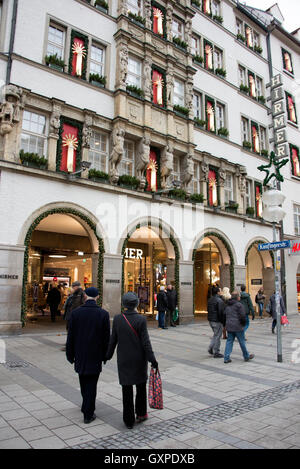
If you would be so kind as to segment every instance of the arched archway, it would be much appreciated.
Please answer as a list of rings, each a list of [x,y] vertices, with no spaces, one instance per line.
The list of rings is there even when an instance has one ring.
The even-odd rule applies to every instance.
[[[72,228],[80,226],[85,231],[91,246],[91,251],[96,257],[96,270],[93,274],[93,277],[96,278],[95,284],[96,283],[100,293],[100,298],[99,303],[102,304],[103,290],[103,255],[105,251],[103,239],[98,234],[97,223],[84,213],[78,208],[60,206],[56,206],[43,210],[40,209],[38,214],[36,213],[30,217],[25,224],[21,233],[20,236],[24,235],[23,242],[25,246],[24,261],[22,295],[21,318],[22,323],[24,326],[26,320],[27,300],[27,288],[29,268],[29,257],[31,243],[35,231],[39,226],[41,227],[48,217],[59,216],[67,216],[71,221]],[[41,231],[45,231],[45,227]],[[53,229],[49,231],[54,232]]]
[[[211,230],[207,230],[198,238],[193,251],[194,273],[194,314],[206,313],[207,300],[210,295],[212,285],[217,284],[221,287],[228,286],[232,291],[235,286],[234,270],[235,262],[235,253],[229,241],[224,234]]]
[[[119,245],[122,257],[122,294],[126,291],[134,291],[140,296],[141,311],[145,303],[144,313],[148,309],[148,314],[154,316],[156,288],[160,285],[170,283],[174,285],[178,296],[178,306],[180,302],[179,263],[181,247],[170,227],[165,225],[161,220],[145,219],[132,223],[128,229],[126,237],[122,238]],[[142,294],[145,301],[141,301]],[[132,264],[130,269],[129,264]]]

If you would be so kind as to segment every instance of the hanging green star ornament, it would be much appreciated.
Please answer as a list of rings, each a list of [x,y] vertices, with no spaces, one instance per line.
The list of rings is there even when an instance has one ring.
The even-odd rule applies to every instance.
[[[277,160],[274,152],[271,152],[269,164],[267,165],[262,165],[257,168],[259,169],[257,170],[266,172],[266,176],[263,182],[263,186],[267,186],[273,178],[275,178],[279,181],[283,183],[284,179],[280,172],[280,169],[287,164],[289,160],[287,159],[281,160]]]

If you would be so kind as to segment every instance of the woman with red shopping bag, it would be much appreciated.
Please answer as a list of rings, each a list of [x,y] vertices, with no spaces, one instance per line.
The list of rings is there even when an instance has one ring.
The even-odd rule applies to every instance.
[[[274,293],[270,298],[269,308],[270,312],[269,314],[272,315],[273,320],[272,325],[272,331],[273,335],[275,332],[275,328],[277,324],[276,302],[276,297],[275,292]],[[280,308],[281,322],[282,324],[282,319],[285,315],[286,318],[286,311],[282,296],[280,296]]]
[[[127,292],[122,299],[122,304],[125,309],[124,313],[115,316],[113,322],[112,333],[107,354],[107,360],[111,359],[117,345],[117,359],[119,382],[122,387],[123,405],[123,420],[127,428],[132,428],[135,422],[140,423],[148,418],[147,409],[147,393],[146,386],[148,375],[148,361],[152,364],[153,369],[158,370],[158,364],[153,352],[147,328],[146,318],[138,313],[136,309],[140,301],[134,292]],[[136,397],[134,406],[133,389],[134,384],[136,387]]]

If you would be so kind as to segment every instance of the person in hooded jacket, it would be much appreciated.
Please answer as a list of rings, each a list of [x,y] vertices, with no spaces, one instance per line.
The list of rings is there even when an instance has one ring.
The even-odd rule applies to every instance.
[[[117,346],[117,359],[119,382],[122,387],[123,405],[123,420],[127,428],[133,428],[135,422],[140,423],[148,418],[147,409],[147,396],[146,385],[148,377],[148,362],[150,362],[155,369],[158,369],[158,364],[154,355],[148,333],[146,318],[138,313],[136,309],[140,301],[134,292],[127,292],[122,299],[122,304],[125,309],[124,313],[115,316],[113,321],[112,332],[106,358],[110,361]],[[133,389],[134,384],[136,387],[136,397],[134,406]]]
[[[246,314],[246,324],[244,329],[244,333],[249,327],[250,322],[249,320],[249,316],[251,313],[252,317],[255,313],[252,301],[250,296],[246,291],[246,287],[245,285],[241,285],[241,289],[240,300],[241,303],[244,307]]]
[[[272,317],[273,320],[272,325],[272,333],[275,334],[275,328],[277,324],[277,320],[276,303],[276,296],[275,291],[270,298],[270,313]],[[286,310],[282,296],[280,294],[280,316],[282,316],[286,314]]]

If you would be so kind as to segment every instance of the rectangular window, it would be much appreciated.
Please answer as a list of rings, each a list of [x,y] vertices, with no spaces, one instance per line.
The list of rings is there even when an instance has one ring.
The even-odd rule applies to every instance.
[[[232,175],[227,173],[226,176],[224,189],[225,195],[225,203],[229,204],[229,201],[233,201],[233,177]]]
[[[125,140],[124,143],[124,151],[122,159],[119,168],[120,166],[120,175],[127,175],[134,176],[134,172],[135,152],[135,144],[133,141]]]
[[[245,86],[246,84],[246,69],[244,67],[240,66],[239,67],[239,85],[241,85],[241,84]]]
[[[214,65],[215,69],[220,68],[220,69],[223,68],[223,52],[219,49],[216,47],[214,47]]]
[[[184,86],[184,82],[174,79],[174,87],[173,104],[176,105],[185,106],[185,101]]]
[[[179,156],[174,155],[173,160],[173,180],[180,181],[181,179],[180,163],[180,159]]]
[[[291,53],[283,49],[282,49],[283,67],[284,71],[288,72],[289,73],[294,74],[293,67],[292,58]]]
[[[254,46],[259,47],[260,47],[260,38],[259,34],[254,31],[253,32],[253,40]]]
[[[193,97],[193,101],[194,117],[201,120],[203,119],[202,102],[202,95],[198,93],[195,93]]]
[[[42,157],[42,156],[46,157],[46,145],[47,141],[46,132],[46,117],[43,115],[28,111],[25,110],[23,114],[22,130],[21,137],[21,143],[20,147],[24,152],[35,153]]]
[[[177,37],[181,39],[182,40],[184,40],[184,30],[183,23],[180,21],[176,19],[173,19],[172,26],[172,33],[173,37]]]
[[[247,209],[249,207],[253,207],[252,204],[252,185],[251,181],[246,181],[246,192],[245,196],[246,206],[245,208]]]
[[[91,163],[91,169],[95,169],[100,171],[107,172],[108,170],[108,139],[106,134],[98,131],[93,131],[91,137],[90,141],[89,160]]]
[[[194,162],[194,173],[192,181],[192,193],[195,194],[199,194],[200,192],[200,169],[199,164],[198,162]]]
[[[217,130],[219,130],[221,128],[225,128],[225,106],[219,103],[217,103],[216,106],[216,120]]]
[[[49,25],[48,33],[47,54],[45,55],[57,55],[58,58],[62,59],[64,58],[65,36],[65,31],[62,27],[52,24]]]
[[[212,15],[215,16],[221,16],[221,12],[220,1],[216,0],[212,0]]]
[[[300,206],[296,205],[294,205],[294,219],[295,231],[295,235],[300,235]]]
[[[90,73],[93,74],[97,74],[100,76],[104,76],[104,66],[105,54],[104,49],[100,46],[93,44],[91,47],[90,68]]]
[[[128,61],[127,84],[141,88],[141,80],[142,66],[142,62],[139,60],[129,56]]]
[[[245,118],[242,118],[241,122],[242,130],[242,142],[249,142],[250,138],[249,129],[249,120]]]
[[[260,149],[263,150],[267,150],[267,137],[266,128],[260,126]]]
[[[257,76],[256,77],[256,84],[257,96],[260,97],[258,96],[263,96],[264,92],[263,94],[263,82],[261,78]]]
[[[244,35],[243,25],[243,21],[241,21],[241,20],[237,18],[236,21],[236,28],[237,34]]]
[[[166,103],[165,102],[165,79],[163,73],[160,72],[154,69],[153,68],[152,75],[152,85],[153,103],[158,105],[163,107]]]
[[[127,5],[128,13],[130,10],[130,12],[140,16],[143,16],[142,4],[142,0],[127,0]]]
[[[289,121],[295,124],[297,124],[297,117],[295,101],[294,97],[290,94],[286,92],[286,100],[288,119]]]
[[[300,177],[300,152],[298,147],[294,145],[290,145],[290,156],[291,160],[292,172],[293,176],[295,176]]]
[[[219,201],[218,200],[218,195],[217,178],[217,174],[215,170],[211,169],[209,169],[208,176],[208,205],[211,206],[217,206]]]
[[[199,36],[194,35],[192,36],[191,45],[191,52],[193,56],[201,56],[201,49],[200,44],[201,40]]]

